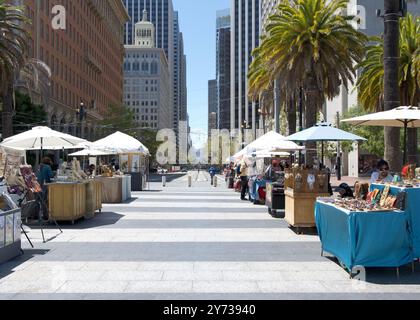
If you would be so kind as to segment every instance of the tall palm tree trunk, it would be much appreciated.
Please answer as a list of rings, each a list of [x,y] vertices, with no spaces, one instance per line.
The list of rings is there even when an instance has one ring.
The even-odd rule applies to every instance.
[[[297,119],[296,110],[297,112],[296,103],[296,99],[293,97],[289,99],[287,109],[286,107],[287,112],[288,132],[289,135],[296,133],[296,123]]]
[[[317,118],[317,112],[321,108],[319,96],[319,90],[317,86],[317,82],[313,74],[308,74],[307,85],[305,89],[306,93],[305,106],[305,114],[304,125],[305,129],[311,128],[316,124]],[[307,142],[306,145],[307,150],[305,160],[306,165],[314,165],[314,158],[317,157],[316,142]]]
[[[2,139],[5,139],[13,135],[13,114],[14,110],[13,101],[13,84],[10,84],[7,89],[2,98],[3,105],[2,118]]]
[[[400,106],[399,80],[399,23],[399,0],[384,0],[385,15],[384,20],[384,25],[385,29],[384,36],[384,110],[390,110]],[[384,134],[385,154],[385,159],[388,160],[391,170],[398,171],[402,168],[402,164],[400,142],[400,129],[387,127]]]
[[[407,132],[407,160],[412,160],[418,163],[418,155],[417,157],[418,152],[417,150],[418,142],[417,129],[415,128],[409,128]]]

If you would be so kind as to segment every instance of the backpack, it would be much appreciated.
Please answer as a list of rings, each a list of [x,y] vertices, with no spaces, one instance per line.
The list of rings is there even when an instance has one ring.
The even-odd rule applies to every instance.
[[[236,174],[240,175],[241,173],[241,167],[239,164],[236,168]]]

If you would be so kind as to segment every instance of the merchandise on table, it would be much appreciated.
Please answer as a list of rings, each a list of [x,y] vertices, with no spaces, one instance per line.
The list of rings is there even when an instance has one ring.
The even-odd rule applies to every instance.
[[[413,250],[410,238],[410,233],[407,227],[408,221],[408,214],[403,211],[401,212],[394,210],[388,212],[383,210],[370,213],[363,211],[350,211],[344,208],[339,207],[330,199],[323,199],[319,198],[316,204],[315,215],[318,232],[321,242],[323,252],[327,252],[333,255],[350,271],[356,266],[369,267],[399,267],[412,262],[414,257]]]
[[[395,206],[406,214],[408,221],[409,229],[408,227],[413,253],[414,258],[420,258],[420,191],[420,187],[403,187],[395,186],[391,185],[390,194],[397,197],[396,204]],[[371,190],[377,189],[381,190],[385,188],[385,184],[371,184]]]
[[[325,170],[294,168],[285,170],[285,219],[292,227],[312,227],[316,226],[313,213],[317,197],[326,197],[330,196],[329,189],[329,179],[328,172]]]

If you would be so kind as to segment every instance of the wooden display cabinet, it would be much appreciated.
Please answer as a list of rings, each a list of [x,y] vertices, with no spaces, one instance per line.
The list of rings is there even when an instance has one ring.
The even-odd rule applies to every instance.
[[[328,191],[328,174],[325,170],[305,169],[296,168],[292,169],[287,169],[285,173],[285,221],[294,227],[316,227],[314,211],[317,197],[329,197],[330,195]],[[310,181],[312,181],[312,185],[308,183],[308,176]]]
[[[77,220],[85,216],[86,210],[86,184],[82,182],[83,183],[54,183],[48,185],[49,193],[49,214],[51,218],[57,221],[69,221],[73,223]]]

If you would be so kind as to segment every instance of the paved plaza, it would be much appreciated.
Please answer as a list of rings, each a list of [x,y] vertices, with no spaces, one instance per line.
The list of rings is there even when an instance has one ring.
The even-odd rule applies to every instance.
[[[105,205],[102,212],[93,219],[63,226],[64,234],[53,228],[46,230],[46,237],[52,239],[44,244],[39,229],[33,227],[28,234],[36,247],[32,249],[23,237],[24,255],[0,266],[0,298],[6,299],[251,299],[420,299],[420,264],[416,263],[414,274],[409,266],[400,268],[400,275],[398,279],[395,269],[367,269],[365,282],[349,279],[349,275],[333,257],[321,257],[321,247],[319,239],[314,231],[299,236],[281,219],[275,219],[268,214],[266,207],[239,200],[239,194],[227,189],[222,178],[216,188],[211,186],[206,173],[193,173],[193,187],[188,188],[186,175],[169,180],[165,189],[159,181],[150,183],[149,191],[133,194],[133,199],[126,204]]]

